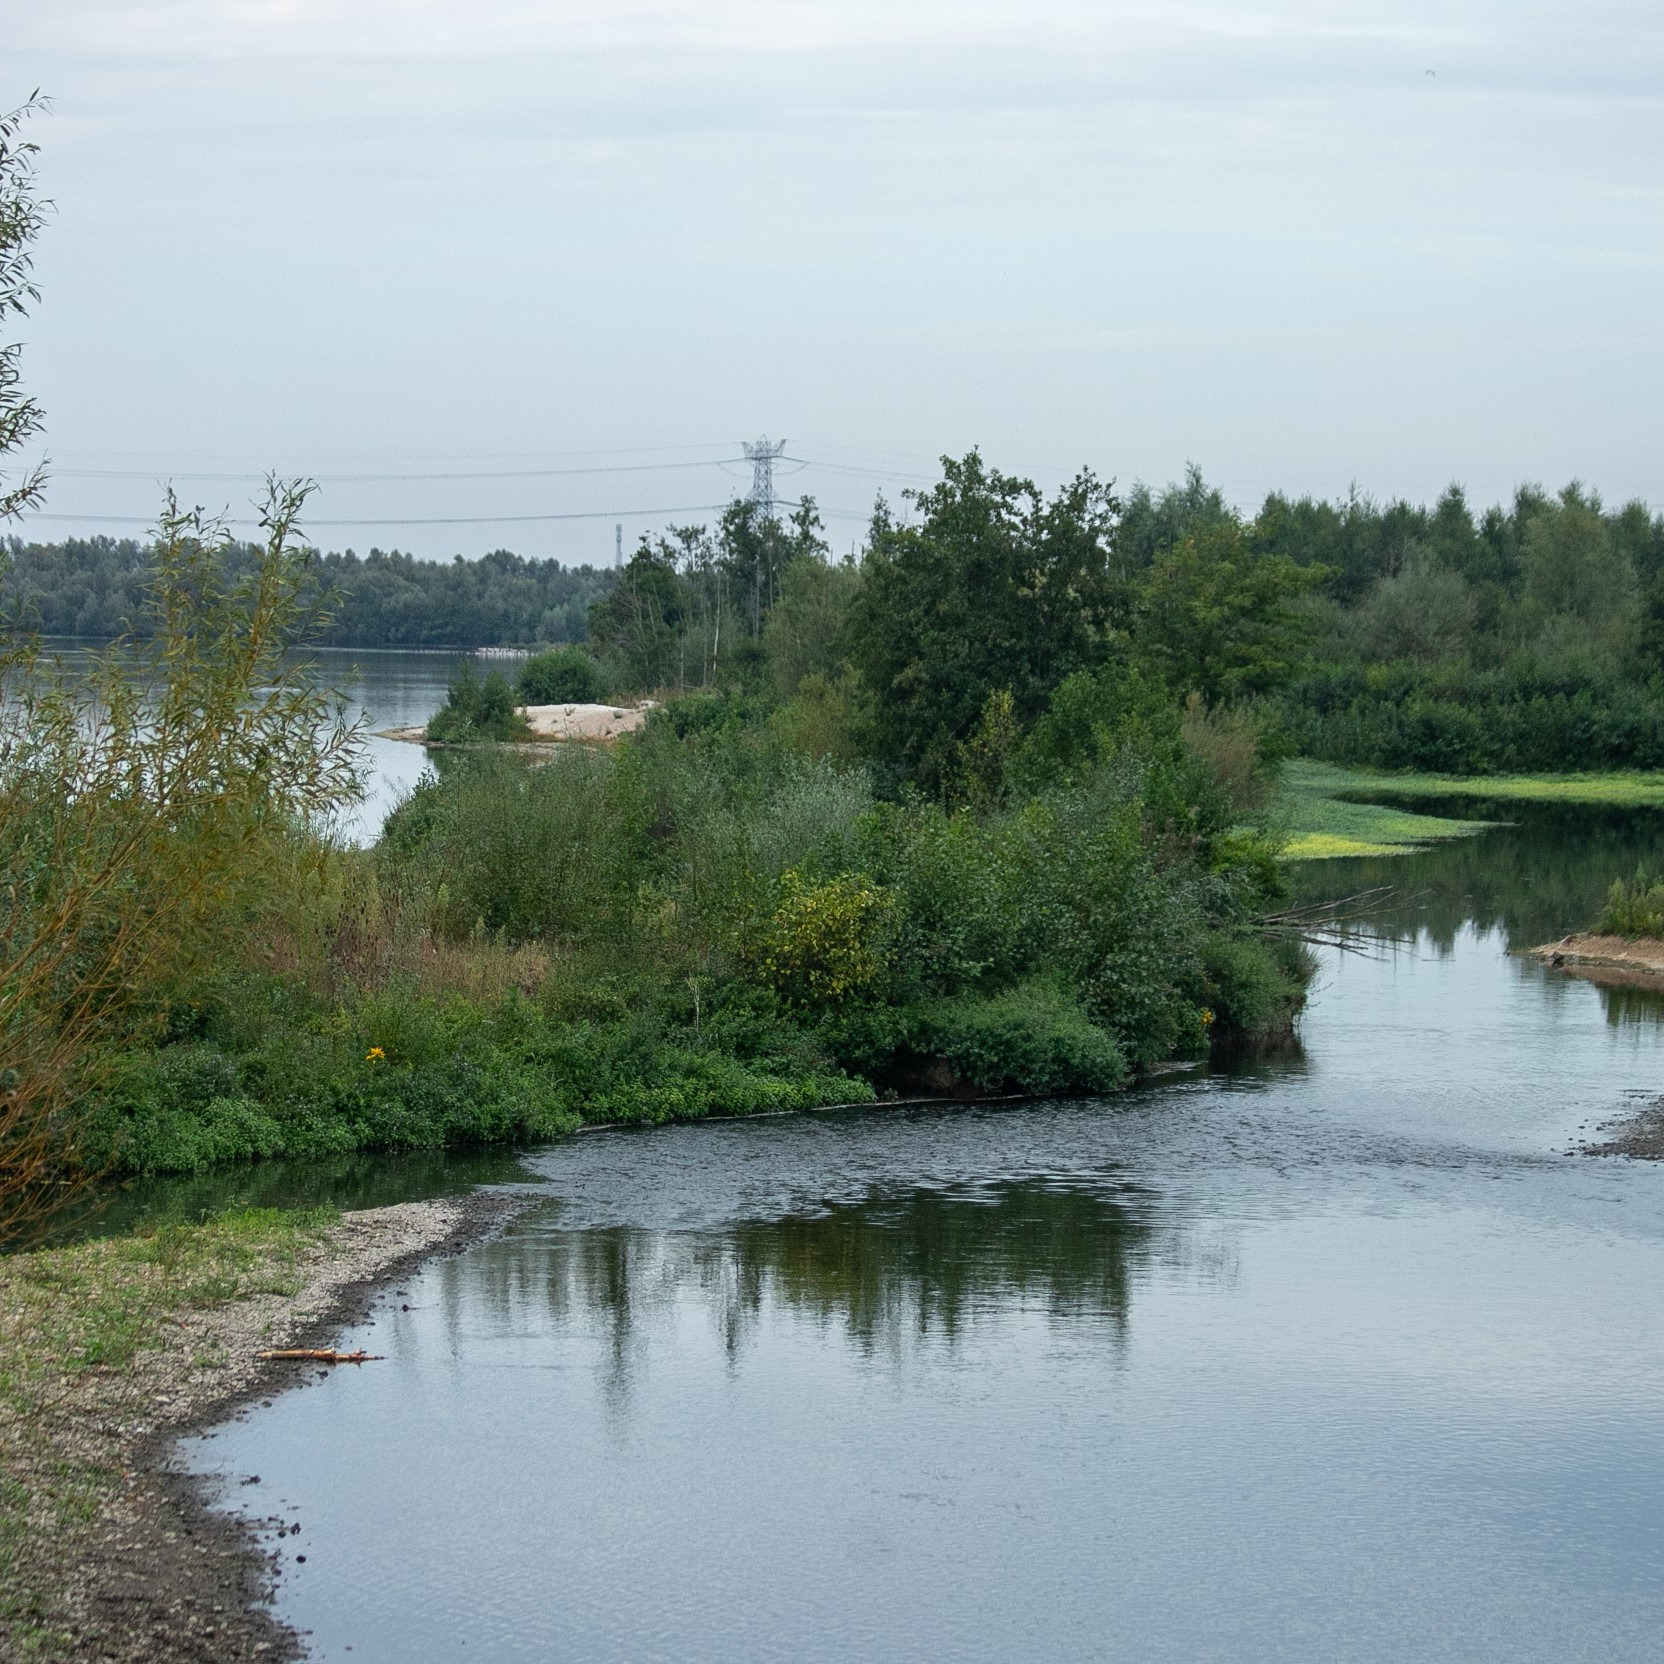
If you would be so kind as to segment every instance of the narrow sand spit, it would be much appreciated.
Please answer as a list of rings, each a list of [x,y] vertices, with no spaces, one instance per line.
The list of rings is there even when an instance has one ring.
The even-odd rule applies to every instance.
[[[566,703],[518,707],[518,712],[527,719],[531,743],[569,742],[605,743],[642,729],[653,706],[652,700],[628,707],[584,703]],[[379,737],[419,744],[427,744],[424,727],[404,727],[378,731]]]
[[[623,734],[639,731],[645,724],[650,706],[646,705],[628,708],[586,703],[565,703],[548,705],[532,705],[521,708],[533,734],[541,739],[602,741],[616,738]]]
[[[1638,978],[1664,977],[1664,943],[1656,937],[1605,937],[1583,933],[1559,938],[1559,942],[1544,942],[1542,947],[1528,948],[1528,955],[1574,975],[1591,970],[1630,970]],[[1595,977],[1596,982],[1618,979]]]
[[[155,1340],[120,1374],[90,1370],[66,1376],[28,1437],[12,1445],[37,1472],[13,1473],[14,1482],[47,1484],[57,1463],[121,1474],[86,1530],[43,1547],[54,1559],[51,1609],[38,1614],[53,1639],[32,1643],[27,1656],[140,1664],[230,1664],[297,1658],[301,1639],[270,1614],[271,1561],[243,1522],[207,1509],[199,1484],[174,1461],[178,1439],[226,1418],[242,1405],[316,1378],[320,1366],[260,1359],[266,1348],[328,1346],[338,1328],[367,1314],[376,1290],[431,1256],[458,1250],[493,1229],[522,1203],[517,1196],[486,1195],[411,1203],[345,1215],[304,1252],[292,1293],[258,1292],[165,1319]],[[9,1626],[0,1622],[0,1655],[13,1656],[5,1643]]]

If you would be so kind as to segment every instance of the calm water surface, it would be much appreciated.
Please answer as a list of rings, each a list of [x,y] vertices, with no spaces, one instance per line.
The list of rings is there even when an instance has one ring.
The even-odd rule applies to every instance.
[[[368,733],[365,743],[366,797],[344,817],[344,830],[355,842],[373,842],[389,810],[413,787],[430,761],[427,753],[418,745],[381,738],[376,730],[423,725],[443,704],[450,679],[460,661],[469,655],[453,651],[318,649],[314,653],[321,679],[344,694],[350,716],[363,715]]]
[[[1403,888],[1389,925],[1411,939],[1326,961],[1297,1055],[1233,1072],[1175,1078],[1110,1101],[830,1115],[583,1136],[528,1157],[543,1199],[504,1238],[423,1271],[348,1340],[389,1358],[287,1395],[187,1449],[227,1501],[301,1523],[283,1542],[279,1611],[311,1633],[314,1657],[357,1661],[562,1660],[1653,1660],[1664,1623],[1664,1168],[1565,1155],[1578,1128],[1659,1091],[1659,1008],[1506,957],[1506,945],[1583,924],[1610,874],[1663,854],[1655,819],[1562,814],[1403,862],[1323,867],[1306,882],[1341,893],[1388,875]]]

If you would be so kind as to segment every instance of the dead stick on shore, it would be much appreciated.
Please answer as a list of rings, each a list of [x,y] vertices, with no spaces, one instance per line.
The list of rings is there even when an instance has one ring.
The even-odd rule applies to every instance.
[[[279,1349],[262,1351],[259,1355],[263,1360],[288,1360],[311,1361],[333,1364],[350,1363],[356,1364],[368,1361],[383,1361],[382,1355],[373,1355],[364,1351],[346,1352],[324,1349]]]

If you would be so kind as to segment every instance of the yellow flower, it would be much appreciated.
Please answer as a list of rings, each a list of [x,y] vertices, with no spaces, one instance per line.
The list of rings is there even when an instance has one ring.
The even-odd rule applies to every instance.
[[[379,1046],[372,1046],[365,1056],[365,1061],[369,1062],[385,1060],[385,1053],[383,1048]]]
[[[1203,1010],[1201,1019],[1204,1027],[1211,1027],[1215,1021],[1215,1013],[1211,1010]]]

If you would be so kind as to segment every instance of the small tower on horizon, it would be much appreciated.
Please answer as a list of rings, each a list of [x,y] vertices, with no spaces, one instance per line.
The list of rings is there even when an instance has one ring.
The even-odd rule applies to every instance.
[[[615,566],[622,568],[623,563],[622,542],[622,523],[615,523]]]

